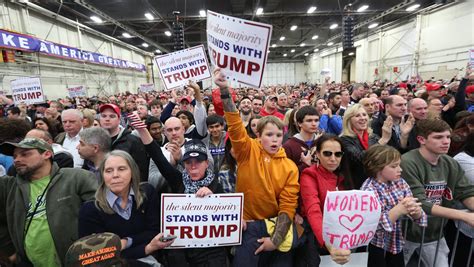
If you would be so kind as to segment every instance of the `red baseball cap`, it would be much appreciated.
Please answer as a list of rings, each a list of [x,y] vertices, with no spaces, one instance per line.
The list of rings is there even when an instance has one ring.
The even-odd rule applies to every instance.
[[[118,116],[119,117],[121,116],[121,112],[120,107],[116,106],[118,105],[112,104],[104,104],[99,107],[99,112],[101,113],[106,109],[108,108],[113,110]]]
[[[193,102],[192,101],[190,97],[188,96],[184,96],[180,99],[179,103],[183,102],[184,100],[188,102],[189,103]]]
[[[469,85],[471,86],[467,86],[466,89],[466,95],[469,94],[470,94],[474,93],[474,85]]]
[[[441,85],[436,83],[428,83],[430,84],[426,84],[426,89],[428,92],[433,91],[439,90],[441,87]]]

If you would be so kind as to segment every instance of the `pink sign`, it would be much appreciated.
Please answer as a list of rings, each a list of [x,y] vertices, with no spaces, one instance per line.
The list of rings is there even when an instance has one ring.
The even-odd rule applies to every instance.
[[[374,193],[370,191],[351,190],[349,191],[338,191],[328,192],[325,202],[323,220],[323,238],[325,242],[335,247],[343,249],[350,249],[368,245],[374,236],[378,225],[381,214],[381,206],[377,198]]]

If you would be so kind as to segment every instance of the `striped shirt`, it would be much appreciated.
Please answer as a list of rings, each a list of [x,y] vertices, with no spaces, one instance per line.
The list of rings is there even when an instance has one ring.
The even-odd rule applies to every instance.
[[[390,181],[386,183],[381,183],[372,178],[368,178],[362,185],[361,190],[370,191],[374,192],[382,206],[382,212],[378,227],[375,235],[371,242],[371,244],[393,254],[397,254],[402,252],[404,243],[401,220],[399,219],[393,224],[389,218],[389,211],[398,204],[400,200],[406,197],[413,196],[409,186],[402,177],[396,181]],[[423,227],[427,227],[427,216],[422,209],[422,216],[418,219],[414,220],[411,218],[414,222]]]

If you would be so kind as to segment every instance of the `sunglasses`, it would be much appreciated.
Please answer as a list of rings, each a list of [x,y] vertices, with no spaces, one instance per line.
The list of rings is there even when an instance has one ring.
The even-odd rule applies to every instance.
[[[340,151],[338,152],[326,151],[322,151],[322,155],[325,157],[330,157],[334,154],[335,157],[340,158],[342,157],[344,153]]]

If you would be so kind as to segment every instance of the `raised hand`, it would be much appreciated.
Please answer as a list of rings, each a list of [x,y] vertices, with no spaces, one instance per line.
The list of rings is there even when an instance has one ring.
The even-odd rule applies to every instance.
[[[220,68],[217,68],[213,70],[214,82],[220,89],[227,89],[228,87],[228,83],[226,77],[223,73]]]
[[[130,124],[133,128],[139,130],[137,129],[142,129],[147,128],[146,124],[139,118],[138,114],[134,113],[129,113],[127,117],[128,117]]]
[[[411,131],[413,128],[415,123],[415,119],[412,113],[410,113],[408,117],[409,118],[403,119],[400,123],[400,130],[402,135],[407,136],[408,136]]]

